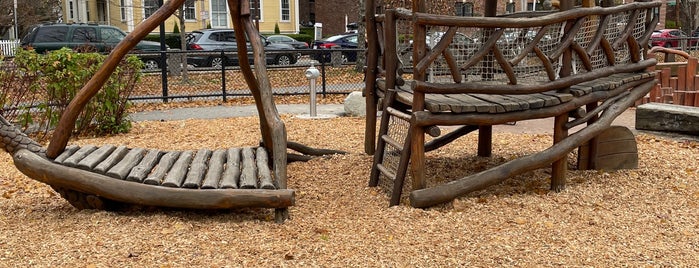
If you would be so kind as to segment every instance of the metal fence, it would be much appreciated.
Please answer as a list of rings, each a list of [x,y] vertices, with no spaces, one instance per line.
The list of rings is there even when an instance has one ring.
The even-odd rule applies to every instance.
[[[15,53],[15,49],[19,47],[20,41],[18,40],[0,40],[0,56],[9,57],[13,57]]]
[[[130,99],[135,102],[174,101],[183,101],[197,99],[220,99],[225,100],[230,97],[251,95],[240,69],[235,62],[237,57],[233,51],[198,52],[171,50],[164,53],[166,65],[166,69],[152,68],[144,70],[145,74],[141,82]],[[316,81],[316,94],[342,94],[362,90],[364,77],[363,72],[357,70],[356,63],[357,55],[365,50],[295,50],[293,63],[280,66],[276,60],[278,55],[285,55],[290,51],[266,51],[267,61],[267,73],[275,95],[288,95],[309,94],[310,82],[305,76],[305,72],[310,68],[317,68],[321,75]],[[211,66],[215,58],[226,58],[224,66]],[[199,65],[192,64],[190,59],[194,57],[210,58],[210,60],[198,61]],[[154,54],[135,54],[142,58],[153,58]],[[187,64],[182,60],[187,58]]]

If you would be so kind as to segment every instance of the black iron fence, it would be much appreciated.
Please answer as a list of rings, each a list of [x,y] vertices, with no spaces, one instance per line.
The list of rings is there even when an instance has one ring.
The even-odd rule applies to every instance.
[[[243,96],[251,96],[250,91],[237,64],[237,55],[235,51],[213,51],[209,52],[169,50],[160,54],[136,54],[143,59],[154,59],[144,71],[145,75],[130,99],[137,102],[171,101],[201,99],[221,99],[225,101],[228,97]],[[349,49],[311,50],[284,50],[266,51],[267,65],[267,72],[274,94],[281,95],[309,94],[310,82],[304,75],[309,68],[317,68],[321,75],[315,82],[317,94],[342,94],[362,90],[364,75],[356,66],[357,55],[365,50]]]

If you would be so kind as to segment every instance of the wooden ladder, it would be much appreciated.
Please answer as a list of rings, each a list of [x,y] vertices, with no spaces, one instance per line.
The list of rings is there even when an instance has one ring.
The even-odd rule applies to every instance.
[[[381,123],[379,131],[379,137],[372,167],[369,186],[372,187],[378,186],[381,174],[392,182],[391,197],[389,205],[394,206],[399,204],[410,158],[410,137],[412,132],[410,129],[410,123],[411,115],[389,106],[387,106],[381,119]],[[384,106],[389,105],[394,102],[396,93],[395,90],[388,90]],[[395,158],[398,158],[397,162]]]

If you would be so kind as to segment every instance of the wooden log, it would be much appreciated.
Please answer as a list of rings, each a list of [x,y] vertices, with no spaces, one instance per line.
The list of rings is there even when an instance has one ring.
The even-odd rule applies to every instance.
[[[161,158],[154,170],[145,178],[143,182],[150,185],[160,185],[163,179],[172,166],[179,157],[180,152],[176,151],[171,151],[164,154]]]
[[[134,148],[127,153],[122,160],[111,168],[109,170],[106,174],[108,176],[119,179],[126,179],[126,177],[129,173],[133,167],[137,165],[143,157],[146,149],[140,148]]]
[[[111,168],[123,158],[129,151],[129,149],[125,146],[118,146],[106,159],[97,165],[94,169],[94,171],[99,173],[102,174],[106,174],[109,169]]]
[[[87,156],[91,153],[97,149],[97,147],[93,145],[86,145],[84,146],[83,146],[74,153],[63,162],[64,165],[71,167],[77,167],[78,163]]]
[[[160,187],[114,179],[97,173],[82,170],[63,166],[50,161],[23,148],[13,155],[14,162],[17,168],[26,175],[39,181],[52,185],[102,197],[111,200],[145,206],[153,206],[198,209],[225,209],[251,207],[278,208],[283,208],[291,206],[295,203],[294,191],[285,189],[277,190],[251,189],[247,190],[229,189],[221,189],[201,190],[165,187]]]
[[[168,172],[166,176],[163,181],[162,185],[168,187],[180,187],[184,180],[188,170],[193,157],[193,151],[185,151],[180,154],[177,160]]]
[[[188,172],[186,178],[182,187],[187,188],[197,188],[201,185],[207,170],[207,164],[212,153],[210,149],[203,148],[198,151],[195,156],[191,164]]]
[[[116,146],[107,144],[109,145],[104,145],[99,148],[83,159],[78,163],[77,167],[84,170],[91,170],[96,167],[96,166],[107,158],[116,148]]]
[[[160,158],[163,153],[156,149],[149,149],[146,154],[137,166],[134,167],[126,178],[127,181],[143,182],[146,177],[150,174],[153,169],[157,164]]]
[[[269,158],[266,149],[263,147],[258,147],[256,151],[256,165],[258,173],[260,180],[260,189],[276,189],[275,184],[271,172],[269,168]]]
[[[78,150],[79,150],[79,146],[75,145],[71,145],[66,148],[65,149],[60,155],[53,160],[54,162],[58,163],[62,163],[74,153]]]
[[[258,188],[257,177],[257,171],[255,161],[255,157],[253,148],[247,147],[242,149],[242,169],[240,179],[240,189],[254,189]]]
[[[684,133],[695,135],[699,134],[699,107],[684,106],[656,103],[649,103],[637,107],[636,112],[635,128],[640,130],[661,131]]]
[[[241,152],[241,148],[232,148],[227,150],[227,160],[226,169],[223,174],[220,184],[220,188],[227,189],[234,189],[239,188],[239,183],[241,171],[240,166]]]
[[[218,149],[213,152],[209,160],[207,173],[201,186],[202,189],[215,189],[219,187],[219,183],[223,174],[225,161],[226,161],[227,150],[223,149]]]

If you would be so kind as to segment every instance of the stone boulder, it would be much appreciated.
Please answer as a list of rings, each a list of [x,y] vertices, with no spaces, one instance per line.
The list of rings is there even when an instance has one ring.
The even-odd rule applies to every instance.
[[[347,116],[353,116],[362,117],[366,115],[366,109],[365,98],[362,94],[362,92],[356,91],[349,94],[344,101],[344,109]]]

